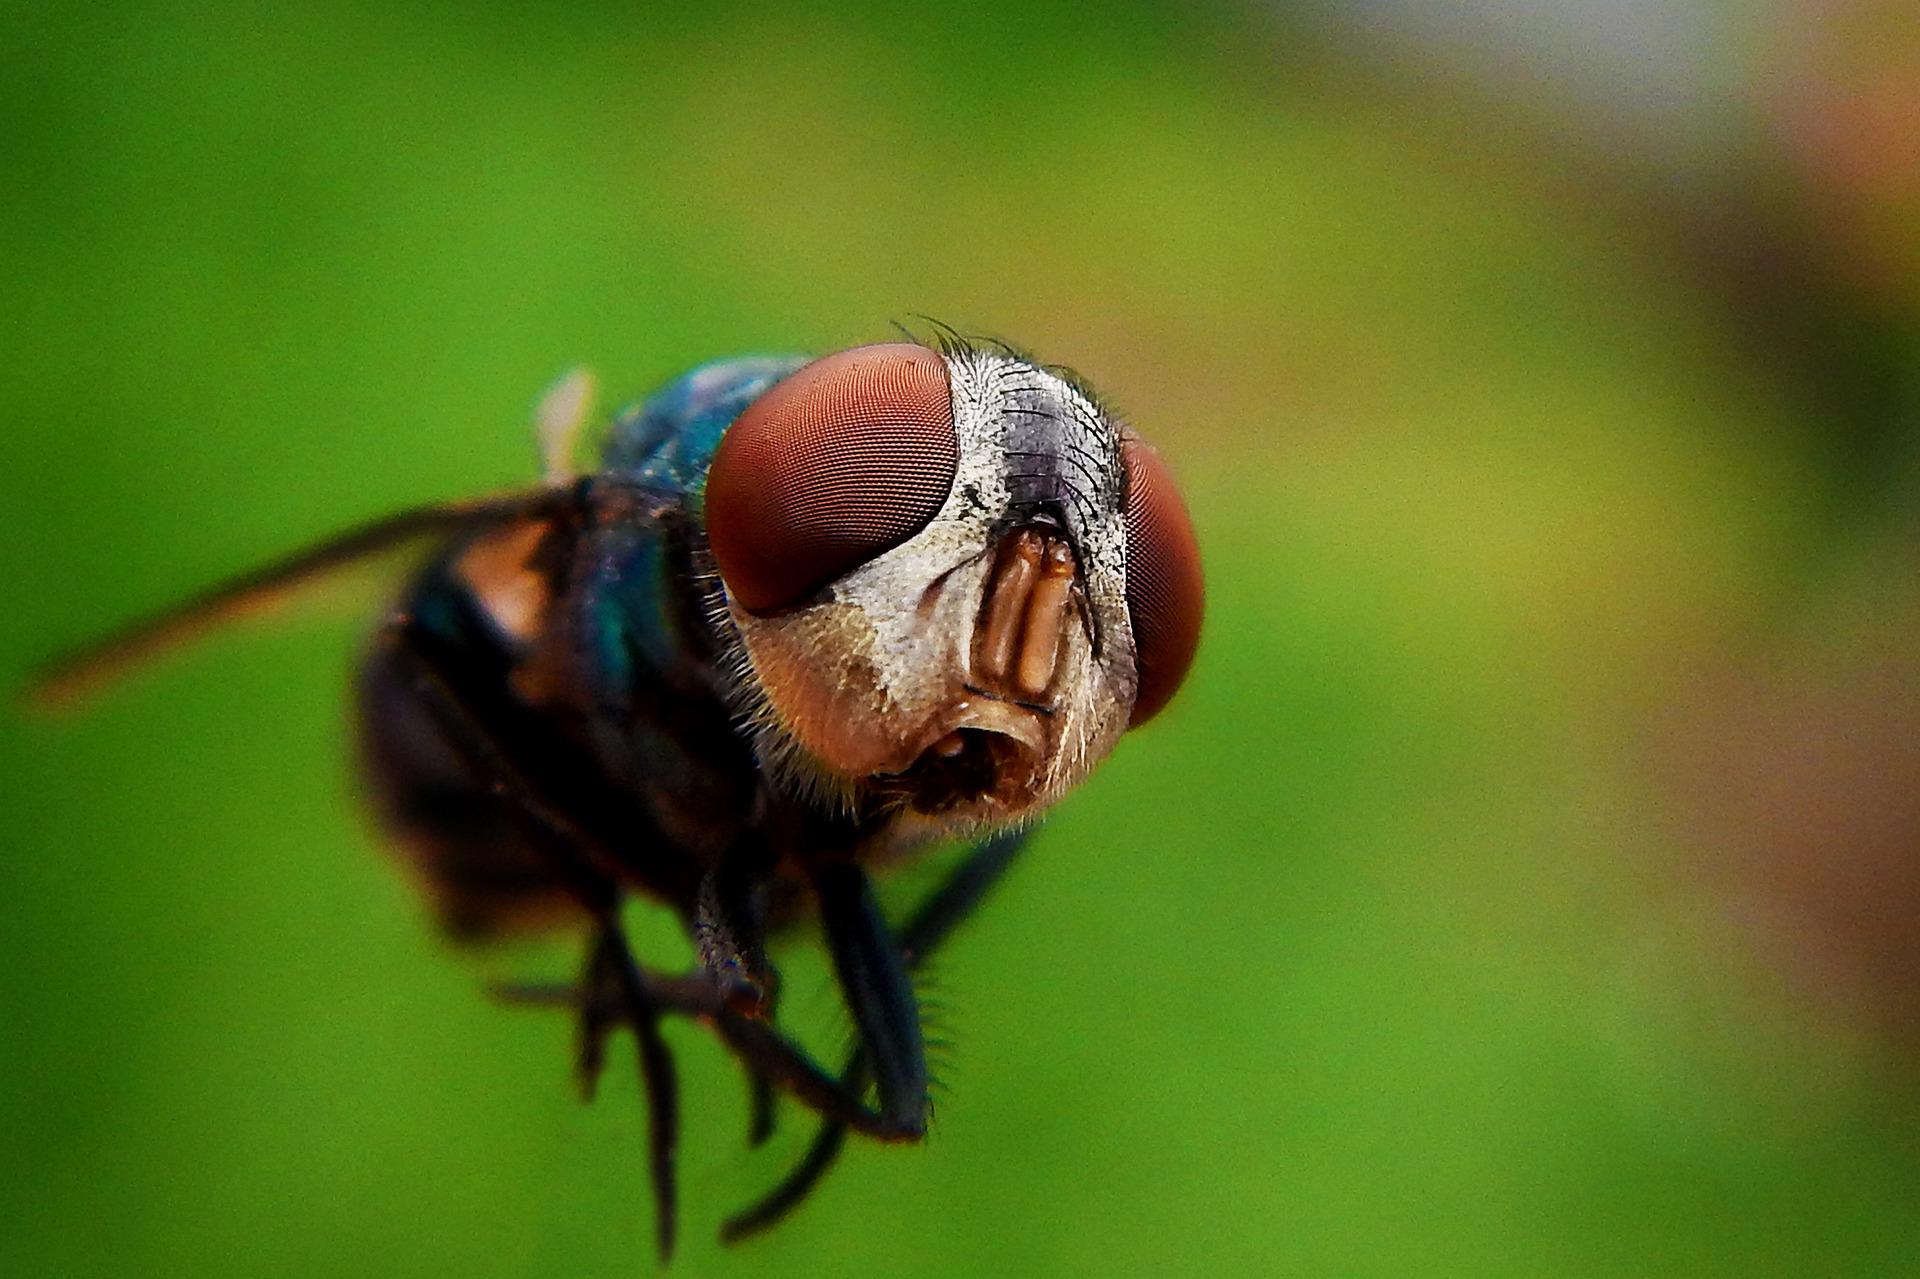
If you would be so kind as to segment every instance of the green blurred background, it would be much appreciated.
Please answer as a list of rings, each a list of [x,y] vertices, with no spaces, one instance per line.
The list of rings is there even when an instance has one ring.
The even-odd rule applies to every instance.
[[[770,1152],[746,1153],[739,1074],[695,1026],[672,1028],[688,1082],[682,1274],[1876,1275],[1913,1272],[1920,1231],[1920,329],[1920,43],[1909,3],[1416,5],[1373,0],[1342,6],[943,6],[666,18],[615,5],[365,6],[10,6],[0,22],[0,403],[0,555],[17,609],[0,635],[0,676],[253,562],[393,508],[531,479],[530,404],[563,368],[587,363],[620,400],[723,353],[850,346],[923,313],[1078,367],[1160,445],[1183,477],[1210,565],[1209,630],[1187,694],[1059,811],[1012,880],[939,966],[937,1032],[951,1038],[935,1137],[921,1150],[854,1145],[816,1200],[777,1234],[725,1253],[713,1228],[779,1175],[811,1129],[794,1110]],[[470,959],[444,949],[356,803],[342,692],[375,603],[216,639],[70,718],[0,717],[0,1272],[10,1275],[314,1274],[630,1275],[654,1269],[637,1089],[622,1071],[591,1109],[573,1100],[565,1023],[488,1005],[483,976],[567,971],[563,945]],[[804,943],[787,962],[795,1019],[823,1046],[848,1032]],[[671,924],[652,922],[650,954],[684,956]]]

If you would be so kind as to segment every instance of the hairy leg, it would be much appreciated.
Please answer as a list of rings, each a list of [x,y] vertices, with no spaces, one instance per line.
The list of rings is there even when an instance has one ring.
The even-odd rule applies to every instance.
[[[1011,831],[992,837],[974,848],[935,892],[922,902],[898,934],[899,947],[909,969],[918,968],[978,906],[1004,874],[1025,842],[1027,831]],[[830,1170],[844,1144],[848,1125],[830,1116],[825,1118],[796,1167],[766,1194],[722,1223],[721,1237],[724,1242],[735,1243],[772,1227],[798,1207]],[[864,1090],[868,1075],[865,1048],[856,1048],[849,1056],[840,1077],[840,1086],[847,1091]]]

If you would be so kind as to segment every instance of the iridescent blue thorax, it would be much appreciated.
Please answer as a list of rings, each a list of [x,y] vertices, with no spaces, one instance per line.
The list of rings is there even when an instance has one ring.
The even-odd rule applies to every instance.
[[[687,372],[639,404],[618,414],[602,450],[603,469],[607,473],[686,495],[696,513],[708,466],[724,431],[752,401],[807,361],[803,356],[749,356],[711,362]]]
[[[664,679],[669,687],[711,686],[709,647],[703,601],[686,559],[704,547],[704,486],[709,463],[728,426],[765,390],[806,362],[804,357],[754,356],[717,361],[697,367],[616,417],[602,451],[602,468],[591,487],[603,517],[591,537],[594,553],[577,598],[589,615],[581,619],[583,632],[592,638],[594,673],[610,694],[629,693],[645,682]],[[627,501],[650,503],[668,518],[626,518]]]
[[[718,585],[705,566],[704,487],[709,464],[726,429],[760,394],[807,361],[802,357],[744,357],[701,365],[617,416],[603,448],[600,470],[587,485],[590,525],[582,537],[567,600],[579,688],[590,698],[585,727],[601,765],[620,784],[648,798],[655,820],[673,842],[715,849],[738,834],[721,814],[744,816],[756,776],[748,751],[731,727],[732,714],[710,619]]]

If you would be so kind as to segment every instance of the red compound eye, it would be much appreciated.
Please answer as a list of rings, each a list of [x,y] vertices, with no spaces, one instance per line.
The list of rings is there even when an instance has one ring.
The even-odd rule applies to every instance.
[[[1190,517],[1165,463],[1150,446],[1130,433],[1123,435],[1122,455],[1127,481],[1124,511],[1127,540],[1127,599],[1136,646],[1138,690],[1129,724],[1139,726],[1164,707],[1179,687],[1193,659],[1199,638],[1204,599],[1199,549]]]
[[[949,380],[943,359],[927,348],[901,343],[854,348],[807,364],[762,395],[726,430],[709,469],[705,501],[709,539],[721,576],[734,599],[751,613],[769,612],[801,604],[836,578],[912,537],[928,524],[949,496],[958,462]]]

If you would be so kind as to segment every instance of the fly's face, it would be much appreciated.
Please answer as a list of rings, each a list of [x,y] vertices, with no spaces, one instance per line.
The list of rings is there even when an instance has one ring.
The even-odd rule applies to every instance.
[[[738,639],[736,686],[753,723],[761,756],[790,788],[890,801],[945,826],[1000,824],[1033,815],[1087,775],[1128,727],[1152,715],[1175,691],[1196,645],[1202,601],[1197,549],[1186,513],[1159,458],[1064,377],[1001,351],[892,344],[844,351],[804,367],[757,400],[727,432],[709,470],[705,501],[710,542],[725,592],[725,626]]]

